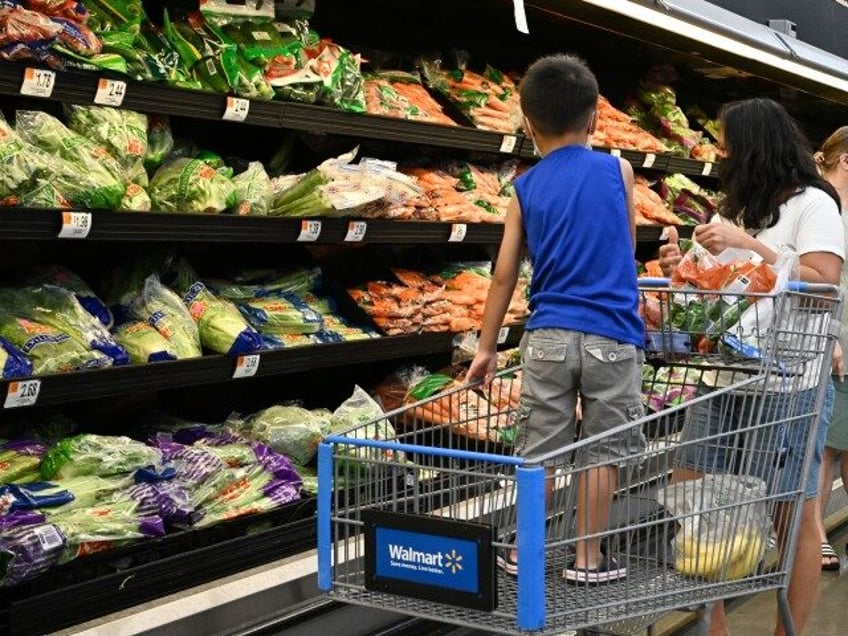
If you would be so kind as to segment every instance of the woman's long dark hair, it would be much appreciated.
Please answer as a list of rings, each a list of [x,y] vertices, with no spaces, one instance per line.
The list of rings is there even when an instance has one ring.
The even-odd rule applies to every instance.
[[[720,118],[727,157],[721,164],[721,178],[723,195],[719,210],[720,216],[748,229],[760,230],[774,226],[779,218],[779,207],[799,191],[809,187],[819,188],[831,196],[840,208],[839,198],[833,187],[821,177],[817,169],[809,144],[800,128],[781,105],[769,99],[758,98],[728,104],[721,111]]]

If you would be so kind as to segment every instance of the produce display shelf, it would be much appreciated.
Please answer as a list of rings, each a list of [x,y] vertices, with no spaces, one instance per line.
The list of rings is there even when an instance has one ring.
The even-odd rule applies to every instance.
[[[63,209],[0,208],[0,240],[83,240],[133,242],[295,243],[300,241],[306,219],[292,218],[141,212],[92,211],[90,228],[85,239],[59,239],[63,223]],[[405,245],[457,242],[468,244],[499,244],[503,234],[503,224],[465,224],[377,219],[325,219],[319,219],[321,227],[316,239],[310,243],[327,244],[354,243]],[[660,241],[662,230],[661,226],[640,226],[637,230],[637,241]],[[354,224],[365,222],[364,234],[357,235]],[[456,232],[456,225],[463,225],[461,234]]]
[[[302,240],[301,233],[311,238],[308,231],[304,232],[304,219],[296,218],[139,212],[91,211],[91,227],[84,240],[147,242],[175,241],[184,242],[203,242],[294,243]],[[462,243],[485,244],[500,242],[503,230],[501,224],[465,224],[462,234],[456,234],[453,223],[406,221],[366,219],[364,233],[356,225],[360,220],[322,218],[317,236],[311,243],[324,243],[361,242],[373,244],[416,244],[445,243],[460,238]],[[63,223],[62,210],[50,209],[0,208],[0,240],[42,240],[57,239]]]
[[[53,569],[35,580],[5,590],[0,605],[0,636],[27,636],[47,633],[202,584],[299,553],[314,546],[315,526],[315,497],[308,497],[269,512],[237,518],[208,528],[187,530],[156,539],[147,540],[75,560]]]
[[[14,407],[53,405],[100,398],[243,380],[234,378],[238,362],[235,357],[224,355],[206,355],[199,358],[58,374],[40,377],[40,386],[34,403]],[[295,347],[259,353],[259,360],[252,377],[284,375],[325,368],[344,367],[357,364],[452,352],[456,333],[427,333],[417,335],[394,336],[347,342]],[[524,328],[517,324],[509,328],[503,346],[517,346]],[[0,382],[0,397],[12,395],[21,383],[12,380]]]

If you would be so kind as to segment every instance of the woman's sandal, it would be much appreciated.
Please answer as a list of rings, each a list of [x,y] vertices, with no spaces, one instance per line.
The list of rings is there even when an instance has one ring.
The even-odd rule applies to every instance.
[[[824,541],[821,545],[822,571],[836,571],[840,569],[840,559],[838,555],[830,544]]]

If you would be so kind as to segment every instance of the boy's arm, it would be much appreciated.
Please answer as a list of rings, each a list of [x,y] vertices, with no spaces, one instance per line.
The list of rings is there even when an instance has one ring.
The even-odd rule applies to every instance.
[[[478,345],[478,350],[466,376],[466,381],[490,380],[496,368],[497,336],[512,298],[518,276],[524,241],[524,232],[519,203],[514,195],[508,206],[503,237],[499,251],[492,281],[485,305],[482,328]]]
[[[636,249],[636,235],[635,210],[633,193],[634,185],[634,175],[632,166],[626,159],[619,158],[622,177],[624,185],[630,226],[631,239],[634,253]]]

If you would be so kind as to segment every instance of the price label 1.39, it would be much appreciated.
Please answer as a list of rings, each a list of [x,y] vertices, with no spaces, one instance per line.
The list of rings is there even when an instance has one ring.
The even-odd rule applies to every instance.
[[[124,100],[126,93],[127,85],[125,81],[103,78],[98,81],[98,87],[94,99],[95,104],[117,107],[121,106]]]
[[[37,379],[30,380],[14,381],[9,383],[4,404],[5,409],[36,405],[41,386],[41,381]]]
[[[63,238],[78,239],[85,238],[89,235],[92,225],[92,215],[88,212],[62,212],[62,225],[58,237]]]
[[[24,95],[40,97],[51,97],[56,79],[55,71],[44,69],[26,68],[24,74],[24,79],[19,92]]]
[[[304,219],[301,223],[301,230],[297,240],[300,242],[312,242],[317,241],[321,233],[322,227],[322,222],[319,220],[308,220]]]

